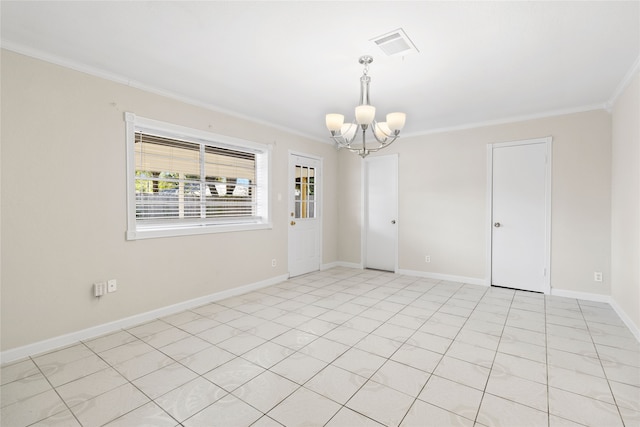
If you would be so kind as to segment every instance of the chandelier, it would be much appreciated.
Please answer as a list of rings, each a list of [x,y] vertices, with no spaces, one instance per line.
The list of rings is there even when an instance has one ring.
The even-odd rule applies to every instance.
[[[355,121],[351,123],[344,123],[344,115],[332,113],[326,115],[326,125],[333,139],[339,148],[344,148],[359,155],[363,158],[388,146],[396,140],[405,123],[406,114],[399,112],[390,113],[386,115],[386,122],[375,122],[375,107],[370,105],[369,86],[371,79],[368,75],[368,69],[373,60],[371,56],[366,55],[359,58],[359,63],[364,65],[363,75],[360,79],[361,86],[360,103],[355,109]],[[375,139],[375,143],[367,145],[366,138],[366,131],[370,128]],[[361,143],[355,142],[359,129],[362,135]]]

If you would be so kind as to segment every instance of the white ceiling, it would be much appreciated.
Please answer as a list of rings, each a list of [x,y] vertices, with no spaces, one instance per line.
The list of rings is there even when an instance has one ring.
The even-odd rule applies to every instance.
[[[5,1],[0,2],[2,47],[26,54],[270,124],[318,140],[329,141],[323,118],[328,112],[342,112],[350,121],[359,98],[360,56],[367,53],[375,57],[370,69],[372,105],[376,105],[379,119],[392,110],[407,112],[406,135],[484,123],[605,107],[637,63],[640,51],[640,2],[586,1],[495,2],[419,1],[237,1],[109,2]],[[386,57],[370,39],[402,27],[421,52],[404,57]]]

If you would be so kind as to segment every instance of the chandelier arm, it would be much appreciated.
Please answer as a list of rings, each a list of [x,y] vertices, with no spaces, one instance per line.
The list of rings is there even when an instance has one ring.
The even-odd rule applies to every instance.
[[[340,135],[330,135],[331,139],[333,139],[335,143],[339,146],[343,146],[344,145],[344,141],[341,140],[342,136]]]
[[[377,124],[374,120],[372,127],[372,133],[377,142],[380,143],[381,147],[389,145],[399,137],[400,131],[396,130],[388,134],[381,129],[377,127]],[[376,129],[380,132],[380,134],[384,135],[384,138],[379,138]],[[391,141],[388,140],[391,138]]]
[[[331,131],[331,133],[330,137],[340,146],[345,147],[349,147],[355,138],[356,134],[354,132],[354,136],[350,139],[346,138],[346,136],[342,134],[335,131]]]
[[[390,145],[398,139],[398,136],[396,136],[389,141],[375,148],[370,148],[368,151],[373,153],[378,151],[389,146]]]
[[[371,132],[377,142],[381,143],[384,142],[380,140],[376,134],[376,130],[378,129],[378,125],[376,120],[374,119],[371,123]],[[383,134],[385,133],[383,132],[382,132]]]
[[[367,154],[368,155],[371,150],[367,150],[355,148],[353,148],[349,146],[343,146],[337,146],[337,149],[345,149],[352,153],[358,154],[359,155],[364,158]]]
[[[371,130],[372,128],[372,134],[377,142],[381,144],[384,144],[387,140],[390,135],[386,134],[382,129],[378,128],[377,123],[375,120],[372,123]],[[376,130],[378,130],[384,137],[383,139],[379,138],[377,133]]]

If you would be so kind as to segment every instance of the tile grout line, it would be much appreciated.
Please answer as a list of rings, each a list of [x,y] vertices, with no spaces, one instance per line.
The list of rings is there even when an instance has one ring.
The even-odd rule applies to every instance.
[[[476,414],[474,420],[474,424],[479,423],[478,419],[484,398],[487,393],[487,387],[493,371],[493,367],[497,356],[499,347],[502,340],[508,319],[510,313],[512,308],[513,302],[517,293],[514,289],[509,303],[509,307],[505,315],[505,319],[503,324],[501,333],[499,339],[489,371],[482,393]]]
[[[548,302],[546,296],[543,299],[544,319],[545,335],[544,333],[545,341],[545,372],[546,376],[547,410],[547,423],[550,427],[551,423],[551,405],[550,392],[549,369],[549,347],[548,338],[547,315],[547,308]]]
[[[215,403],[227,396],[231,395],[237,398],[244,403],[256,409],[262,415],[254,422],[256,422],[265,417],[272,419],[268,414],[271,410],[281,404],[293,394],[303,388],[312,392],[317,393],[326,398],[338,404],[339,408],[326,423],[328,423],[344,408],[346,408],[370,419],[378,421],[358,411],[346,406],[346,405],[364,386],[368,381],[377,382],[374,378],[376,375],[391,359],[403,346],[409,343],[412,339],[420,330],[426,324],[438,313],[443,313],[448,315],[457,316],[457,314],[453,314],[441,311],[447,303],[451,302],[451,300],[458,300],[467,302],[472,301],[475,303],[469,314],[458,316],[464,318],[464,322],[459,326],[457,331],[451,339],[449,336],[443,337],[450,340],[443,353],[436,351],[440,356],[437,362],[431,372],[422,371],[428,374],[427,381],[426,381],[413,399],[407,410],[404,414],[400,422],[401,422],[406,418],[419,396],[433,376],[435,371],[442,362],[447,352],[456,341],[462,332],[465,326],[471,320],[471,316],[476,312],[483,312],[483,310],[478,310],[478,307],[481,303],[483,299],[489,296],[488,291],[485,289],[481,296],[472,300],[461,298],[456,298],[456,294],[462,291],[467,285],[463,283],[456,283],[458,286],[455,291],[449,294],[444,301],[437,300],[439,307],[435,310],[431,312],[429,316],[422,321],[419,326],[412,326],[408,327],[412,332],[407,337],[400,341],[381,335],[376,335],[374,332],[386,325],[390,325],[398,327],[406,327],[401,323],[389,323],[390,320],[399,315],[402,314],[402,311],[409,307],[414,303],[422,298],[439,285],[448,281],[439,281],[435,283],[429,282],[430,286],[428,290],[422,292],[417,296],[411,296],[412,300],[408,301],[397,298],[393,300],[389,301],[389,298],[393,298],[395,296],[405,298],[407,295],[397,295],[404,291],[409,291],[414,292],[415,287],[414,285],[419,282],[419,278],[408,283],[394,283],[397,279],[401,279],[403,275],[398,275],[396,279],[391,278],[390,280],[384,281],[383,277],[385,273],[380,274],[368,277],[360,273],[361,274],[353,274],[346,276],[342,275],[324,276],[320,275],[314,276],[315,279],[308,282],[299,283],[285,282],[280,283],[288,285],[280,288],[283,292],[291,291],[293,292],[300,287],[304,287],[304,292],[298,292],[298,295],[289,296],[282,301],[267,305],[261,304],[262,298],[276,297],[277,294],[270,294],[258,291],[251,292],[244,295],[254,295],[252,299],[248,300],[246,304],[258,304],[264,307],[257,310],[246,312],[238,309],[242,304],[226,306],[218,303],[217,301],[201,306],[203,307],[215,304],[223,309],[221,312],[232,310],[242,314],[243,315],[252,317],[261,320],[260,325],[267,323],[267,322],[276,324],[281,326],[287,328],[285,331],[268,339],[262,338],[262,336],[256,334],[252,331],[259,326],[257,325],[248,328],[242,327],[242,329],[231,326],[228,324],[237,320],[237,318],[231,319],[224,322],[218,322],[219,324],[210,328],[193,332],[181,328],[186,324],[199,319],[206,319],[215,320],[215,316],[213,314],[208,316],[196,312],[191,309],[188,309],[176,314],[182,314],[180,313],[190,312],[198,316],[197,319],[193,319],[187,322],[176,324],[166,320],[164,320],[167,316],[149,321],[139,325],[135,325],[128,329],[131,329],[158,321],[167,325],[167,329],[148,334],[135,335],[128,330],[123,329],[104,335],[105,337],[111,335],[124,332],[132,336],[135,340],[148,346],[154,351],[158,352],[170,360],[172,364],[175,363],[185,368],[197,376],[193,379],[201,378],[215,385],[225,392],[220,398],[209,404],[197,412],[189,415],[183,422],[193,417]],[[250,363],[255,363],[243,358],[246,354],[254,349],[259,347],[264,344],[271,342],[275,344],[280,345],[272,340],[292,331],[296,331],[315,336],[314,340],[298,348],[293,348],[286,346],[285,347],[292,352],[282,359],[267,368],[265,368],[263,372],[270,372],[294,383],[296,387],[292,392],[280,400],[271,408],[267,412],[263,412],[242,399],[234,395],[232,391],[230,392],[204,377],[206,375],[213,370],[217,369],[223,365],[239,358],[246,360]],[[303,382],[299,383],[290,379],[271,370],[272,367],[287,359],[288,359],[297,353],[300,353],[315,359],[315,357],[311,354],[304,353],[303,349],[312,344],[312,342],[321,337],[335,343],[345,345],[344,343],[335,340],[331,338],[325,338],[326,335],[338,328],[343,327],[352,328],[346,325],[353,319],[357,317],[370,320],[374,322],[379,322],[379,319],[362,316],[362,313],[373,308],[386,312],[386,313],[391,315],[374,328],[368,331],[364,331],[354,328],[353,329],[360,332],[365,332],[365,335],[360,338],[356,341],[346,346],[346,349],[335,357],[329,362],[319,359],[324,365],[324,367]],[[353,349],[357,349],[371,354],[380,357],[384,360],[380,366],[376,368],[370,376],[368,376],[360,387],[352,393],[350,397],[346,400],[344,404],[341,404],[322,394],[306,388],[305,385],[327,368],[329,365],[336,366],[332,364],[344,354]],[[211,348],[216,348],[228,352],[230,351],[218,346],[221,342],[226,341],[234,337],[232,336],[228,337],[219,343],[215,344],[200,337],[199,334],[219,326],[225,325],[239,331],[243,334],[250,334],[264,341],[264,342],[252,347],[248,350],[244,350],[240,355],[233,352],[229,352],[233,355],[233,358],[224,362],[209,370],[200,374],[185,364],[183,362],[190,357],[201,352]],[[162,407],[156,404],[154,399],[151,399],[149,395],[135,385],[133,381],[151,374],[158,371],[158,369],[154,370],[139,377],[130,380],[117,370],[114,365],[110,364],[101,354],[94,350],[84,341],[77,342],[87,348],[94,355],[98,357],[101,361],[105,363],[108,368],[101,369],[97,371],[81,376],[80,378],[69,381],[57,387],[53,387],[51,381],[44,373],[40,367],[36,362],[34,358],[36,356],[29,356],[28,360],[36,367],[38,371],[45,379],[49,385],[49,387],[55,391],[57,396],[61,399],[67,409],[75,419],[79,422],[79,420],[66,402],[59,393],[58,387],[87,377],[103,370],[112,369],[130,385],[145,396],[150,401],[144,403],[138,407],[131,410],[124,414],[122,414],[112,420],[107,422],[112,422],[120,418],[124,417],[128,414],[151,402],[152,402],[162,410],[162,412],[166,414],[177,422],[177,420]],[[549,381],[550,370],[549,359],[549,342],[548,315],[552,314],[549,308],[554,308],[549,305],[550,299],[544,296],[543,301],[544,329],[545,363],[546,380],[547,402],[547,422],[551,424],[550,397],[550,391],[551,387]],[[481,397],[475,417],[473,421],[478,424],[478,418],[484,397],[485,397],[488,384],[495,366],[495,362],[500,344],[505,337],[505,333],[509,316],[509,315],[514,308],[514,303],[518,295],[518,291],[516,289],[511,296],[509,304],[509,308],[506,313],[503,321],[498,343],[493,355],[487,378],[485,382]],[[196,338],[205,341],[208,345],[206,349],[202,349],[186,356],[177,358],[178,356],[174,357],[165,352],[164,347],[172,345],[185,339],[189,339],[192,338]],[[292,314],[296,314],[297,309],[294,308],[290,309],[282,309],[275,307],[282,303],[289,301],[303,304],[297,308],[300,309],[306,307],[313,307],[324,310],[324,312],[311,316],[305,314],[304,316],[310,318],[301,323],[292,322],[284,323],[279,323],[274,320]],[[604,369],[604,363],[597,346],[592,331],[592,325],[587,320],[585,316],[584,309],[579,300],[573,300],[577,302],[580,313],[581,319],[586,325],[589,335],[590,343],[594,346],[599,365],[603,372],[604,377],[607,381],[608,388],[614,400],[614,403],[616,407],[619,419],[624,423],[624,419],[622,418],[621,407],[618,405],[616,397],[613,393],[611,386],[611,381],[608,374]],[[373,336],[377,338],[393,341],[399,343],[400,345],[388,355],[382,356],[376,353],[371,353],[370,351],[357,348],[356,346],[367,338]],[[188,335],[161,345],[155,344],[150,344],[146,339],[162,332],[168,331],[172,328],[186,333]],[[335,325],[330,329],[325,331],[321,334],[317,336],[317,331],[313,331],[313,325],[309,325],[303,329],[301,328],[312,320],[317,320]],[[287,312],[275,318],[265,318],[254,314],[258,311],[273,308]],[[342,311],[338,310],[339,307],[348,305],[346,304],[355,304],[365,308],[356,314],[355,315],[351,308],[346,311]],[[319,318],[325,314],[334,312],[339,313],[338,317],[341,323],[335,323],[332,321],[328,321]],[[333,302],[341,302],[337,305],[330,304],[330,306],[326,305],[316,305],[314,304],[325,299],[329,299],[340,294],[340,297],[333,300]],[[359,298],[366,298],[368,293],[374,293],[376,297],[368,297],[373,301],[366,301],[367,304],[354,303],[353,301]],[[347,286],[353,286],[354,284],[356,287],[364,285],[364,289],[359,289],[357,294],[347,292]],[[396,305],[401,306],[401,308],[397,310],[389,310],[389,308],[393,308],[393,305],[389,305],[389,307],[382,308],[378,306],[385,302]],[[124,347],[132,343],[130,342],[126,342],[107,349],[102,352],[120,347]],[[317,298],[310,302],[305,302],[302,297],[306,295]],[[50,354],[78,344],[73,345],[69,346],[42,354]],[[321,290],[330,286],[332,291],[328,294],[324,292],[321,292]],[[95,398],[115,389],[115,388],[106,391],[92,398]],[[420,370],[412,365],[399,362],[398,363]],[[359,276],[363,276],[362,280],[356,281],[352,280]],[[589,398],[589,396],[577,393],[571,392],[570,393]],[[123,363],[141,356],[139,355],[121,362]],[[349,285],[336,286],[339,284],[345,282],[349,282]],[[254,292],[261,295],[261,298],[256,299]],[[182,386],[180,386],[173,388],[165,393],[163,395],[172,391]],[[518,329],[529,330],[529,329],[518,326],[514,327]],[[554,316],[566,317],[561,314],[553,313]],[[400,393],[407,394],[392,387],[391,390],[395,390]],[[229,300],[243,297],[240,295],[229,299]],[[558,323],[559,326],[564,326],[565,321]],[[427,351],[434,351],[427,348],[418,347]],[[386,288],[381,292],[375,293],[381,288]],[[432,294],[440,297],[444,296],[437,293]],[[242,384],[245,384],[256,377],[253,377]],[[510,399],[505,399],[522,405],[524,405]],[[440,408],[450,413],[456,414],[443,408]],[[575,355],[580,355],[580,353],[576,353],[568,352]],[[348,370],[346,371],[356,375],[359,375]],[[385,296],[381,300],[380,298],[381,294]],[[456,359],[467,362],[463,359],[459,359],[456,356]],[[62,413],[64,409],[56,413],[58,414]],[[477,332],[480,334],[487,334],[484,332]],[[469,343],[469,345],[475,346],[476,344]],[[515,356],[513,357],[524,358],[521,356]],[[469,308],[462,305],[461,308]],[[426,334],[432,334],[429,332],[423,332]],[[567,318],[573,319],[572,315]],[[598,323],[597,319],[592,322]],[[563,419],[568,419],[570,418],[559,417]],[[491,311],[487,311],[487,313],[494,313]],[[449,380],[457,383],[459,381]],[[531,408],[539,410],[538,408],[532,407]],[[434,336],[439,336],[436,332]],[[243,385],[241,385],[234,390],[236,390]],[[342,297],[348,295],[348,298]],[[159,369],[163,369],[165,367],[160,367]],[[309,277],[313,276],[312,272]],[[187,381],[187,383],[193,380],[194,379]],[[529,405],[525,405],[523,406],[530,407]],[[278,285],[274,285],[274,287],[278,287]],[[398,318],[400,322],[402,318]],[[605,326],[609,324],[605,322]],[[295,299],[300,298],[300,301]],[[148,355],[148,352],[143,353]],[[16,379],[10,382],[19,380]],[[389,293],[392,289],[394,291]],[[346,318],[348,320],[341,320]],[[238,301],[234,301],[234,304]],[[453,307],[457,307],[455,304]],[[526,307],[524,310],[528,310]],[[296,326],[290,326],[294,324]],[[567,325],[566,327],[572,327]],[[609,347],[606,344],[605,347]],[[618,348],[617,346],[612,348]],[[96,337],[97,339],[101,337]],[[260,365],[256,365],[259,366],[264,367]]]
[[[373,419],[365,414],[363,414],[355,409],[346,406],[346,402],[347,403],[365,386],[367,382],[371,381],[371,379],[375,374],[390,358],[385,358],[385,362],[377,369],[375,370],[371,376],[367,377],[363,377],[365,380],[359,388],[353,392],[349,398],[343,403],[337,402],[334,400],[326,396],[320,395],[322,396],[329,399],[334,402],[339,404],[340,405],[340,409],[325,423],[325,425],[331,421],[337,414],[341,409],[345,408],[368,418]],[[386,324],[386,321],[385,321],[370,332],[369,332],[362,338],[350,346],[345,351],[341,353],[337,356],[322,369],[315,374],[310,378],[302,385],[300,387],[304,387],[307,391],[308,389],[303,385],[306,384],[314,378],[321,372],[331,365],[334,366],[332,363],[343,355],[350,350],[356,348],[356,345],[367,337],[372,335],[373,331],[377,330],[381,326]],[[364,312],[373,307],[381,302],[386,300],[388,297],[387,295],[387,297],[381,300],[380,300],[375,304],[360,312],[360,314]],[[410,285],[407,285],[388,296],[390,296],[393,296]],[[348,322],[348,320],[339,325],[332,329],[333,330],[343,325]],[[354,375],[359,375],[359,374],[346,370],[348,372]],[[376,356],[381,357],[383,357],[374,353],[366,352]],[[352,320],[355,317],[359,316],[359,314],[356,314],[351,317]],[[420,297],[418,296],[412,300],[412,302],[418,299]],[[401,310],[400,310],[396,312],[393,314],[395,315],[399,314]],[[327,331],[326,333],[321,336],[322,337],[330,332],[331,331]],[[369,320],[377,321],[377,319],[371,319]],[[410,304],[405,304],[405,309],[408,305]],[[328,338],[324,338],[332,341],[334,340],[332,340]],[[315,393],[317,393],[316,391],[310,390]],[[379,338],[383,338],[387,339],[389,338],[383,337]],[[423,322],[423,324],[428,320],[428,319]],[[334,310],[338,309],[337,308],[337,307],[333,309]],[[343,344],[344,345],[343,343],[338,342],[339,344]],[[311,344],[310,342],[307,346]],[[336,367],[342,369],[344,368]],[[376,335],[376,337],[379,337],[379,336]],[[397,351],[400,347],[398,347]],[[391,354],[395,354],[395,352]],[[421,294],[424,295],[424,293]],[[375,285],[378,286],[380,285]],[[351,298],[354,299],[356,298]],[[409,339],[408,337],[407,340]],[[361,350],[364,351],[366,350]]]
[[[419,396],[425,388],[431,379],[435,374],[435,372],[445,356],[450,347],[454,343],[456,338],[461,332],[468,320],[471,314],[477,307],[482,298],[486,295],[487,291],[486,289],[482,294],[482,296],[476,303],[473,310],[471,312],[466,318],[460,327],[458,331],[449,344],[436,365],[425,383],[417,394],[407,412],[402,418],[401,423],[402,423],[408,414],[411,408],[419,398]],[[462,283],[460,288],[448,298],[445,302],[441,304],[440,308],[433,313],[430,318],[436,313],[448,302],[455,296],[455,294],[466,284]],[[447,409],[443,408],[439,408],[451,413],[454,413]],[[439,407],[438,405],[432,404],[434,406]],[[478,409],[479,410],[479,406],[476,412],[476,418]],[[425,321],[423,325],[427,322]],[[461,415],[455,414],[459,416]],[[475,422],[475,418],[473,421]]]
[[[36,362],[32,356],[29,356],[28,359],[31,360],[41,374],[47,382],[51,388],[56,394],[65,407],[78,423],[82,426],[82,424],[75,414],[71,409],[67,403],[62,397],[56,387],[54,387],[49,378],[45,374],[41,367]],[[43,419],[37,420],[32,424],[38,423],[43,421],[51,417],[60,414],[65,410],[62,410],[52,415],[49,415]]]
[[[591,342],[594,348],[603,373],[606,380],[609,391],[611,394],[619,419],[624,427],[625,423],[620,410],[620,406],[618,404],[616,396],[613,391],[609,378],[603,364],[598,347],[593,339],[591,328],[589,324],[584,317],[584,313],[581,305],[578,300],[576,300],[582,316],[587,328]]]

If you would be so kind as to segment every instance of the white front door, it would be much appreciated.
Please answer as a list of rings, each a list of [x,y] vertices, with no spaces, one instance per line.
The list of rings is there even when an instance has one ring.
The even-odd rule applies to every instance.
[[[320,266],[321,243],[320,238],[320,213],[321,209],[320,202],[320,170],[321,163],[319,159],[312,158],[290,153],[289,160],[289,189],[288,248],[289,276],[291,277],[319,270]]]
[[[395,272],[397,268],[397,181],[398,159],[397,155],[366,157],[363,163],[364,171],[364,211],[365,215],[364,222],[365,231],[364,236],[364,267],[368,268]]]
[[[491,263],[491,285],[548,293],[550,289],[549,271],[550,263],[550,169],[551,137],[533,140],[492,145],[490,158],[492,174]]]

